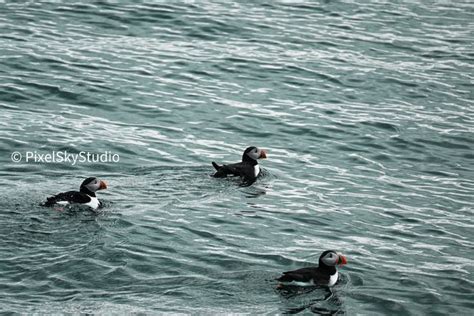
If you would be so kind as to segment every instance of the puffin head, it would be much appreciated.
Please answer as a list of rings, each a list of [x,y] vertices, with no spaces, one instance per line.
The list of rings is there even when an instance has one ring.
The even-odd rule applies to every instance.
[[[257,147],[252,146],[245,149],[245,150],[242,156],[242,161],[249,161],[256,162],[258,158],[259,159],[263,159],[267,158],[267,151],[262,149],[257,148]]]
[[[319,266],[327,266],[332,267],[338,265],[342,265],[347,264],[347,260],[345,256],[332,250],[327,250],[322,253],[319,259]]]
[[[80,192],[88,194],[92,194],[91,193],[95,196],[95,192],[99,190],[106,189],[107,185],[105,181],[100,180],[94,177],[89,177],[83,181],[80,187]]]

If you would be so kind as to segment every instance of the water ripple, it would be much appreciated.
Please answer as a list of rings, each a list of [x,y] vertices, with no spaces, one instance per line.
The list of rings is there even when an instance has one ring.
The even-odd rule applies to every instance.
[[[471,260],[474,175],[472,171],[474,118],[472,103],[472,4],[467,1],[410,3],[301,1],[245,4],[189,1],[185,3],[6,3],[1,10],[0,116],[1,185],[4,208],[0,216],[2,242],[0,252],[1,311],[27,313],[150,313],[219,314],[223,313],[274,314],[289,312],[383,314],[471,314],[474,269]],[[322,250],[333,248],[346,254],[350,263],[341,270],[342,279],[329,297],[323,289],[298,294],[277,292],[274,278],[287,269],[313,265]],[[84,177],[94,175],[108,180],[109,189],[99,195],[106,206],[100,213],[46,210],[37,205],[48,195],[77,188]],[[264,176],[251,187],[241,189],[235,179],[213,179],[211,161],[236,162],[249,144],[269,149],[269,159],[262,162]],[[110,151],[121,155],[119,164],[11,163],[12,151],[46,153],[52,151]]]

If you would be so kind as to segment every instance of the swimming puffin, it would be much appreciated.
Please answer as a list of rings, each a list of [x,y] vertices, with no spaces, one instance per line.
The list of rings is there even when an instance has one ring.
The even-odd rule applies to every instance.
[[[213,176],[218,178],[225,177],[228,175],[239,176],[243,178],[244,182],[249,185],[256,181],[261,172],[258,164],[257,159],[263,159],[267,158],[267,153],[265,150],[252,146],[245,149],[245,150],[242,156],[242,161],[238,163],[231,164],[219,166],[216,162],[212,162],[213,167],[217,170]]]
[[[284,272],[282,276],[276,279],[281,282],[278,286],[280,288],[286,285],[290,285],[309,286],[316,285],[331,286],[335,285],[338,280],[338,272],[335,265],[343,265],[347,263],[346,257],[331,250],[327,250],[322,253],[319,259],[319,267],[310,267]]]
[[[107,183],[94,177],[89,177],[83,181],[80,187],[80,191],[71,191],[60,193],[56,195],[46,198],[48,200],[41,205],[48,207],[56,205],[62,205],[75,204],[84,205],[88,206],[94,210],[102,206],[101,202],[96,198],[95,192],[99,190],[107,189]]]

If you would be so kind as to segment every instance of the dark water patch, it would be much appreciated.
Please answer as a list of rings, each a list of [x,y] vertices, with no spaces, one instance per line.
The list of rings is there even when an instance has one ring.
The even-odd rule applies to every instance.
[[[462,142],[460,143],[465,143],[468,145],[466,146],[470,146],[474,147],[474,140],[467,135],[462,136],[450,135],[443,136],[453,141]]]
[[[190,37],[194,39],[209,41],[217,40],[218,38],[218,36],[216,35],[212,35],[205,33],[205,30],[201,30],[201,32],[195,31],[194,30],[186,33],[186,36]]]
[[[462,154],[462,157],[468,159],[474,159],[474,154],[464,153],[466,154]]]
[[[418,140],[417,140],[413,142],[402,138],[398,136],[396,137],[391,137],[389,143],[391,147],[395,147],[401,149],[409,149],[410,151],[417,152],[417,153],[424,152],[426,147],[423,143]]]
[[[221,125],[220,129],[224,131],[229,131],[234,133],[237,132],[243,136],[250,137],[269,137],[273,134],[270,132],[266,132],[261,130],[257,132],[253,130],[249,124],[245,123],[245,119],[242,118],[242,119],[237,120],[243,123],[241,124],[243,125],[233,124],[229,124],[224,122],[219,125]]]
[[[71,92],[61,89],[61,87],[52,85],[44,84],[37,82],[29,81],[31,82],[24,82],[24,85],[39,90],[44,92],[37,92],[37,94],[39,94],[43,96],[44,97],[48,97],[55,96],[66,99],[67,100],[75,100],[79,98],[79,94]],[[45,92],[46,94],[42,93]]]
[[[322,128],[328,135],[335,134],[333,135],[344,134],[347,136],[360,136],[357,132],[349,130],[348,128],[354,129],[358,126],[335,123],[335,125],[340,127],[330,126],[326,126]]]
[[[385,146],[375,142],[378,141],[378,140],[371,137],[361,137],[361,141],[353,142],[351,143],[354,145],[362,146],[366,146],[379,150],[385,150],[389,149]]]
[[[316,41],[315,44],[320,45],[325,47],[338,48],[339,46],[339,44],[338,43],[327,40],[318,40],[320,41]],[[334,60],[337,60],[342,62],[346,62],[345,60],[334,58]]]
[[[324,134],[317,131],[318,130],[302,127],[298,127],[293,129],[284,128],[280,128],[279,131],[280,133],[285,134],[295,135],[301,137],[306,137],[318,139],[335,139],[328,133],[329,134]]]
[[[330,3],[327,1],[323,1],[323,4],[301,3],[288,3],[284,2],[278,3],[278,6],[282,6],[286,10],[297,11],[301,11],[305,13],[314,12],[331,13],[331,10],[327,9],[326,9],[325,5],[327,5]]]
[[[81,63],[73,62],[69,64],[71,65],[69,66],[74,67],[90,70],[100,70],[103,68],[97,64],[93,63]]]
[[[459,59],[463,60],[464,58],[455,54],[454,54],[451,52],[440,50],[433,50],[427,53],[422,53],[421,56],[425,58],[434,59],[449,59],[447,60],[455,59]]]
[[[350,144],[345,144],[347,145],[340,145],[334,146],[334,150],[335,149],[342,152],[346,152],[363,153],[371,153],[371,150],[369,149],[365,149],[361,147],[354,146]]]
[[[282,81],[287,84],[302,87],[308,87],[313,86],[309,83],[303,82],[304,81],[299,81],[292,79]]]
[[[388,297],[383,297],[379,294],[375,293],[371,289],[371,294],[351,293],[351,297],[356,299],[363,304],[367,305],[366,309],[374,313],[402,313],[405,315],[415,315],[409,311],[402,303],[394,301]]]
[[[386,154],[380,154],[372,156],[373,159],[377,161],[383,161],[387,162],[389,161],[393,161],[393,159],[390,155]]]
[[[15,87],[9,86],[5,87],[2,87],[0,91],[1,91],[0,101],[4,102],[13,103],[26,101],[31,99],[20,89]]]
[[[390,124],[391,123],[382,122],[364,121],[366,122],[361,122],[362,125],[365,125],[373,127],[394,132],[399,132],[399,131],[396,125]]]
[[[455,174],[444,172],[440,170],[423,170],[423,172],[434,176],[448,178],[454,178],[452,177],[456,175]]]
[[[414,224],[423,224],[423,221],[421,219],[415,218],[402,218],[402,222],[403,221],[407,223]]]
[[[234,67],[224,66],[219,64],[215,64],[214,67],[218,71],[225,73],[237,73],[241,72],[241,69],[245,69],[245,66],[241,67],[239,66],[238,68]]]
[[[448,141],[438,141],[418,138],[414,140],[420,143],[426,144],[434,146],[439,147],[450,149],[463,149],[468,150],[472,148],[468,145],[456,143]]]
[[[214,77],[218,74],[214,72],[210,72],[202,69],[193,69],[189,71],[189,73],[200,76],[202,76],[214,78]]]

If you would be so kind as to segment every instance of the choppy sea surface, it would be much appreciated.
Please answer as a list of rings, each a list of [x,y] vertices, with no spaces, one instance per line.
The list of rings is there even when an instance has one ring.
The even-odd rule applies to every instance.
[[[301,313],[363,315],[472,315],[474,311],[474,132],[474,3],[470,1],[282,1],[254,2],[196,1],[90,2],[75,5],[67,2],[0,1],[0,312],[48,314],[75,313],[112,314],[138,313],[227,314],[268,314]],[[329,291],[322,287],[289,294],[276,289],[276,279],[282,271],[315,265],[321,251],[335,249],[348,257],[348,264],[340,269],[341,280]],[[38,206],[49,195],[75,189],[89,175],[108,181],[109,188],[97,194],[106,206],[98,212],[75,208],[57,209]],[[242,188],[236,179],[214,179],[210,162],[237,162],[250,144],[267,149],[269,158],[260,163],[265,173],[254,185]],[[108,161],[47,161],[46,154],[106,154]]]

